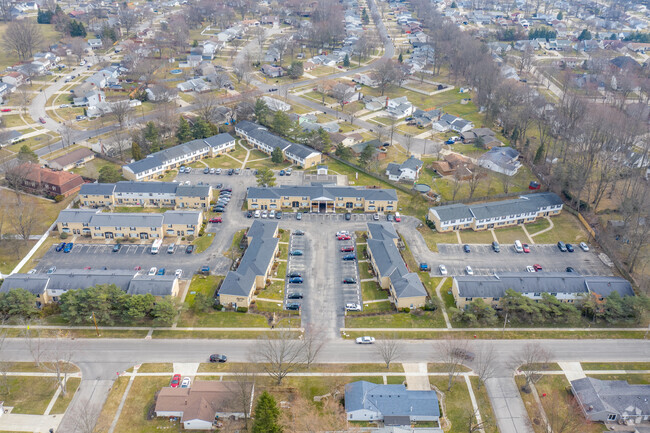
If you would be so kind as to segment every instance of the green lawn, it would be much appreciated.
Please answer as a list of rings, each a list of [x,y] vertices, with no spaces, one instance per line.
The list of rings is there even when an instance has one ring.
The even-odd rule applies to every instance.
[[[550,227],[550,223],[546,218],[542,218],[537,221],[533,223],[526,224],[526,228],[529,233],[531,236],[538,232],[547,228]]]
[[[206,163],[209,167],[214,168],[220,168],[223,170],[241,168],[243,162],[243,158],[241,161],[232,159],[228,156],[220,155],[213,158],[207,158],[201,161]]]
[[[364,302],[372,300],[388,299],[388,291],[381,289],[378,283],[374,281],[361,282],[362,298]]]
[[[534,237],[535,243],[544,244],[552,244],[561,240],[565,242],[573,243],[577,243],[588,240],[588,237],[577,218],[572,215],[568,212],[564,211],[559,215],[551,217],[554,227],[553,229]]]
[[[465,230],[460,232],[462,243],[467,244],[488,244],[494,241],[492,234],[489,230],[479,231]]]
[[[61,393],[52,407],[51,414],[64,414],[67,408],[78,388],[80,383],[81,379],[76,377],[72,377],[67,380],[67,384],[66,388],[67,392],[64,397]]]
[[[169,428],[170,422],[164,418],[155,418],[151,420],[147,420],[147,415],[150,407],[154,402],[154,396],[161,388],[169,385],[170,377],[158,377],[151,376],[147,377],[136,377],[130,390],[116,427],[116,431],[127,433],[151,433],[159,431],[162,428]]]
[[[4,386],[0,388],[0,401],[4,401],[4,406],[13,406],[13,413],[24,414],[43,415],[56,390],[57,384],[53,379],[44,377],[35,377],[25,376],[21,377],[13,376],[8,376],[7,381],[8,381],[9,393]]]
[[[196,238],[192,243],[195,247],[195,253],[201,253],[205,251],[213,242],[215,237],[215,233],[205,233],[204,235]]]
[[[198,274],[193,276],[185,299],[185,306],[189,308],[193,305],[196,294],[201,293],[210,298],[214,296],[217,287],[224,277],[223,276],[203,275]]]
[[[281,299],[276,302],[271,302],[256,300],[254,305],[257,310],[264,312],[270,312],[279,313],[283,312],[283,303]]]
[[[284,285],[285,287],[284,281],[273,281],[272,283],[259,292],[256,296],[260,298],[272,299],[277,300],[281,302],[284,298]]]
[[[197,316],[192,316],[188,317],[187,312],[182,314],[178,324],[179,327],[267,327],[266,317],[250,313],[241,313],[230,311],[215,311]]]
[[[636,363],[632,362],[612,362],[602,363],[582,362],[581,365],[584,370],[650,370],[650,362],[640,362]]]
[[[108,431],[112,422],[122,397],[129,382],[129,378],[125,376],[121,376],[113,383],[98,419],[94,431],[103,433]]]
[[[143,363],[138,370],[138,373],[147,373],[162,372],[166,372],[173,373],[173,363]]]
[[[485,422],[484,429],[486,433],[498,433],[499,431],[496,423],[492,406],[488,396],[487,391],[484,385],[479,388],[480,379],[477,377],[470,377],[470,381],[472,384],[472,388],[476,398],[478,407],[483,421]]]
[[[525,234],[523,230],[520,226],[514,226],[505,228],[495,229],[495,233],[498,240],[500,244],[514,244],[514,240],[519,240],[523,243],[528,243],[528,239]]]
[[[444,328],[445,324],[441,312],[418,311],[411,313],[395,313],[376,316],[365,317],[348,314],[346,318],[346,327],[351,328]],[[364,312],[369,312],[364,304]],[[373,303],[369,305],[377,305]]]
[[[371,264],[367,262],[363,262],[358,264],[359,270],[360,279],[368,279],[373,278],[373,276],[370,272],[371,266]]]
[[[469,393],[464,378],[455,376],[451,390],[447,392],[448,381],[448,377],[430,377],[430,383],[445,395],[445,414],[448,421],[451,425],[449,430],[444,430],[454,433],[460,433],[466,431],[466,418],[472,411],[472,407],[470,402]]]

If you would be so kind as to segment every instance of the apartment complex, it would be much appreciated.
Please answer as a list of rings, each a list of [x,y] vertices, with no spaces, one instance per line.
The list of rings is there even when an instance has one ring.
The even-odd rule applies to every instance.
[[[557,215],[561,212],[563,205],[562,200],[555,193],[536,193],[522,196],[516,199],[468,205],[462,204],[455,204],[429,208],[428,219],[434,223],[437,231],[442,232],[457,230],[471,229],[476,231],[534,222],[537,218]]]
[[[66,209],[61,211],[56,222],[57,230],[61,233],[68,233],[74,235],[88,236],[94,239],[132,238],[145,239],[197,235],[203,220],[202,211],[167,211],[162,214],[156,213],[106,213],[99,210]]]
[[[101,285],[114,285],[128,294],[151,294],[156,297],[163,298],[169,296],[177,296],[179,289],[178,279],[173,275],[159,275],[151,276],[132,270],[77,269],[59,269],[50,274],[13,274],[6,277],[0,289],[0,293],[7,292],[13,289],[24,289],[37,297],[37,307],[52,302],[58,302],[63,294],[70,290],[85,289]]]
[[[115,183],[99,183],[85,184],[81,187],[79,198],[82,206],[95,208],[100,207],[125,206],[156,207],[167,207],[179,209],[207,209],[212,199],[212,189],[210,185],[185,185],[175,182],[145,182],[123,181]]]
[[[335,212],[339,210],[373,212],[391,212],[397,210],[398,197],[395,190],[330,186],[281,186],[283,187],[263,188],[252,187],[248,189],[247,200],[249,209],[304,209],[314,212]]]
[[[301,144],[291,142],[271,133],[264,126],[247,121],[242,121],[236,124],[235,129],[236,133],[256,148],[270,155],[276,147],[282,151],[284,158],[299,166],[306,168],[310,168],[322,162],[322,155],[320,152]]]
[[[506,273],[488,276],[460,276],[454,277],[452,285],[452,293],[458,308],[464,308],[475,299],[479,298],[489,305],[497,307],[500,299],[505,295],[506,290],[512,290],[534,300],[542,300],[542,294],[546,293],[552,295],[561,302],[573,303],[581,297],[590,294],[596,296],[599,300],[603,300],[612,293],[616,292],[621,296],[634,296],[634,292],[629,282],[623,278],[603,276],[583,276],[576,273],[550,272],[523,272],[519,273]]]
[[[235,139],[229,134],[223,133],[208,138],[195,140],[166,149],[160,151],[149,155],[143,159],[123,166],[122,171],[125,179],[137,181],[146,181],[154,179],[159,176],[163,175],[165,171],[208,157],[213,157],[219,154],[222,154],[234,148],[235,144]]]
[[[428,294],[417,274],[409,271],[398,249],[399,237],[392,224],[386,222],[382,223],[367,223],[369,235],[367,243],[367,251],[381,287],[389,291],[390,299],[398,309],[403,308],[413,309],[423,307]]]
[[[248,246],[242,258],[237,270],[228,272],[218,292],[219,301],[222,305],[233,308],[250,306],[256,289],[261,289],[265,286],[266,280],[270,273],[273,263],[278,251],[278,223],[273,221],[263,221],[255,220],[246,235]]]

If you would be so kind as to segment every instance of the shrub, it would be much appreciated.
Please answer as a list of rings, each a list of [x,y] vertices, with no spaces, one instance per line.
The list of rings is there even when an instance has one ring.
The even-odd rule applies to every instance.
[[[59,237],[64,240],[68,238],[68,234],[65,232],[61,232]]]
[[[194,241],[195,238],[194,235],[189,235],[187,238],[187,240],[191,242]]]
[[[435,227],[435,226],[434,222],[428,219],[426,219],[426,224],[429,228],[433,230]]]
[[[401,309],[400,310],[400,311],[406,313],[410,313],[410,308],[406,307]]]
[[[247,313],[248,309],[247,307],[237,307],[236,311],[242,313]]]
[[[54,198],[55,202],[59,203],[60,202],[64,200],[66,198],[62,195],[56,195]]]

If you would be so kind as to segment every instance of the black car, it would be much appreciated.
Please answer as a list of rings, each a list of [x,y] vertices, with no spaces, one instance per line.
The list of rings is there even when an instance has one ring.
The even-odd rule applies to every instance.
[[[302,293],[298,292],[292,292],[294,293],[290,293],[287,295],[287,299],[303,299],[303,297]]]
[[[234,171],[233,169],[229,169],[227,173],[227,175],[231,176],[232,174],[233,176]]]
[[[356,284],[356,279],[352,278],[345,278],[343,281],[344,284]]]
[[[345,216],[345,220],[347,221],[351,220],[351,213],[346,213]]]
[[[302,276],[301,273],[297,272],[292,272],[288,274],[287,273],[287,277],[292,278],[300,277]]]
[[[206,167],[203,171],[204,174],[209,174],[210,170],[210,169]]]
[[[224,212],[225,210],[224,206],[216,206],[213,208],[213,212]]]
[[[186,249],[186,253],[191,255],[194,250],[194,245],[188,245]]]
[[[283,212],[279,211],[277,212],[276,213],[275,218],[278,219],[282,219],[282,213]]]
[[[116,244],[113,248],[112,252],[118,252],[120,249],[121,248],[121,244]]]
[[[292,233],[297,236],[301,236],[304,235],[304,231],[300,230],[297,230]]]
[[[492,248],[494,252],[499,253],[500,251],[500,246],[498,242],[494,241],[492,243]]]
[[[232,193],[232,189],[230,188],[224,188],[223,190],[222,188],[222,192],[228,192]]]
[[[220,190],[223,186],[221,183],[219,183],[216,185],[216,189],[219,189]]]
[[[567,267],[566,270],[566,272],[574,273],[575,271],[576,270],[572,267]]]
[[[248,211],[246,216],[248,217],[246,218],[251,218],[253,217],[253,213],[252,211]]]
[[[289,303],[286,305],[286,309],[289,310],[297,311],[300,310],[300,304],[296,303]]]
[[[216,354],[211,354],[209,360],[212,363],[223,363],[227,362],[227,357],[226,355]]]

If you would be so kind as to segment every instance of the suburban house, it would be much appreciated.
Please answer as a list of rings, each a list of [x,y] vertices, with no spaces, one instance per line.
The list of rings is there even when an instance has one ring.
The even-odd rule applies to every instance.
[[[591,422],[607,422],[623,424],[639,424],[644,421],[650,420],[650,385],[644,384],[630,384],[624,380],[602,380],[591,377],[587,377],[571,381],[571,389],[582,410],[585,417]]]
[[[412,156],[400,164],[389,163],[386,170],[386,174],[390,180],[397,181],[406,180],[415,181],[418,177],[424,162]]]
[[[405,117],[410,116],[415,110],[415,108],[409,100],[408,102],[407,96],[400,97],[387,100],[386,111],[392,118],[397,119],[401,119]]]
[[[2,82],[10,84],[14,86],[14,87],[18,87],[24,83],[25,79],[25,75],[20,72],[16,71],[13,71],[2,77]]]
[[[183,428],[189,430],[214,430],[219,419],[227,419],[233,417],[239,419],[245,416],[244,410],[241,406],[240,401],[234,394],[242,391],[242,385],[234,382],[209,380],[196,380],[190,387],[184,388],[163,387],[157,394],[154,412],[157,417],[180,418]],[[244,390],[250,393],[251,408],[247,408],[246,413],[252,413],[252,406],[254,390],[254,384],[250,383]]]
[[[380,286],[389,291],[390,299],[397,309],[406,308],[413,309],[423,307],[428,294],[417,274],[408,269],[398,249],[399,237],[392,224],[385,222],[381,223],[368,223],[369,237],[367,241],[367,250],[372,267],[377,275]]]
[[[184,82],[176,85],[177,89],[182,92],[189,92],[193,91],[199,93],[206,92],[212,90],[210,84],[201,78],[194,78],[196,79],[191,79]]]
[[[477,165],[498,173],[504,174],[510,176],[514,176],[522,165],[518,160],[520,155],[518,151],[508,146],[504,147],[494,147],[477,159]]]
[[[145,90],[148,100],[154,102],[166,102],[178,98],[178,89],[165,86],[157,84],[150,84]]]
[[[467,205],[463,204],[454,204],[429,208],[428,219],[434,223],[437,231],[442,232],[467,229],[481,230],[533,222],[538,218],[557,215],[561,212],[563,205],[561,198],[552,192],[530,194],[514,199]]]
[[[203,221],[203,215],[201,211],[167,211],[162,214],[156,213],[107,213],[100,210],[76,209],[63,209],[56,220],[57,230],[61,233],[88,236],[95,239],[134,238],[145,239],[169,237],[180,237],[198,234]]]
[[[78,95],[75,92],[75,96],[73,99],[73,106],[85,106],[89,107],[94,106],[105,100],[105,95],[103,91],[95,89],[93,89]]]
[[[147,180],[151,180],[158,176],[162,176],[164,172],[201,159],[207,157],[213,157],[219,154],[222,154],[235,147],[235,139],[229,133],[223,133],[207,138],[194,140],[148,155],[143,159],[123,166],[122,170],[124,178],[137,181]]]
[[[0,133],[0,147],[6,146],[17,143],[22,140],[23,135],[21,132],[14,130],[8,130]]]
[[[445,132],[451,130],[461,133],[462,132],[468,131],[473,128],[473,123],[459,117],[448,114],[442,114],[438,120],[432,123],[432,128],[436,131],[441,132]]]
[[[101,39],[94,38],[88,40],[88,46],[93,50],[101,48],[103,44]]]
[[[622,297],[635,295],[629,282],[623,278],[603,276],[583,276],[576,273],[566,272],[518,272],[484,276],[472,276],[466,275],[454,277],[452,285],[452,291],[457,308],[464,308],[475,299],[480,298],[487,304],[494,307],[498,306],[499,299],[505,295],[506,290],[512,290],[534,300],[541,300],[544,293],[552,295],[561,302],[573,303],[585,295],[595,295],[599,300],[603,300],[613,292],[617,292]]]
[[[322,159],[322,153],[301,144],[291,142],[271,133],[264,126],[247,121],[241,121],[235,125],[235,130],[238,135],[246,139],[248,143],[265,153],[271,154],[274,149],[278,148],[282,151],[284,158],[301,167],[308,168],[316,165],[320,163]]]
[[[361,210],[365,212],[389,212],[397,210],[398,199],[395,190],[391,189],[365,188],[359,188],[344,186],[286,186],[267,188],[249,187],[247,197],[248,209],[274,210],[285,209],[307,209],[312,212],[333,213],[337,211],[344,211]]]
[[[284,71],[282,67],[270,65],[271,64],[266,64],[261,67],[261,69],[262,73],[267,76],[271,78],[275,78],[280,77],[284,75]]]
[[[273,263],[278,251],[278,223],[271,221],[263,221],[255,220],[244,238],[249,242],[247,247],[236,270],[228,272],[218,291],[218,298],[221,305],[234,308],[243,307],[249,307],[252,301],[256,290],[265,287],[267,277],[269,277]]]
[[[488,149],[495,147],[503,146],[504,144],[495,137],[495,132],[488,128],[474,128],[460,133],[460,137],[463,143],[468,144],[475,143],[478,141],[481,143],[483,148]]]
[[[453,176],[459,178],[460,180],[464,180],[470,177],[474,169],[474,165],[472,163],[470,158],[456,153],[444,154],[442,160],[434,161],[430,164],[433,170],[442,176]]]
[[[178,279],[173,275],[158,275],[152,276],[141,274],[134,270],[104,269],[57,269],[51,274],[21,274],[17,273],[6,277],[0,289],[0,293],[9,291],[13,289],[24,289],[36,296],[38,307],[51,302],[58,302],[61,295],[70,290],[86,289],[100,285],[114,285],[128,294],[145,294],[149,293],[159,298],[178,295],[179,289]]]
[[[334,97],[337,101],[341,101],[345,104],[356,101],[361,100],[362,94],[356,90],[356,86],[344,83],[338,83],[332,87],[329,92],[330,96]]]
[[[425,110],[417,109],[412,113],[413,121],[418,127],[423,128],[431,126],[433,122],[439,119],[441,115],[441,111],[439,109]]]
[[[359,134],[355,133],[353,134],[345,135],[341,133],[336,132],[329,134],[332,144],[337,145],[341,144],[346,147],[352,146],[358,140],[363,140],[363,137]]]
[[[85,147],[81,147],[55,159],[50,160],[47,165],[54,170],[69,170],[73,168],[83,166],[87,162],[95,158],[95,153]]]
[[[84,182],[80,175],[63,171],[56,171],[31,163],[25,163],[20,166],[21,179],[20,180],[23,188],[38,194],[43,194],[47,196],[53,196],[62,195],[66,197],[76,193]]]
[[[261,98],[266,104],[269,109],[274,112],[279,111],[287,112],[291,109],[291,105],[287,103],[271,97],[267,96],[262,96]]]
[[[353,79],[353,83],[354,82],[373,88],[378,87],[378,82],[371,75],[367,74],[355,74]]]
[[[412,422],[438,422],[440,415],[439,406],[436,392],[432,390],[407,390],[404,385],[387,385],[371,383],[366,381],[351,382],[345,386],[345,409],[348,421],[382,421],[387,426],[406,426],[410,427]]]
[[[178,209],[207,209],[212,199],[212,187],[208,185],[185,185],[175,182],[144,182],[123,181],[115,183],[87,183],[82,186],[79,195],[80,206],[95,208],[99,207],[122,206],[157,207],[166,207]]]

